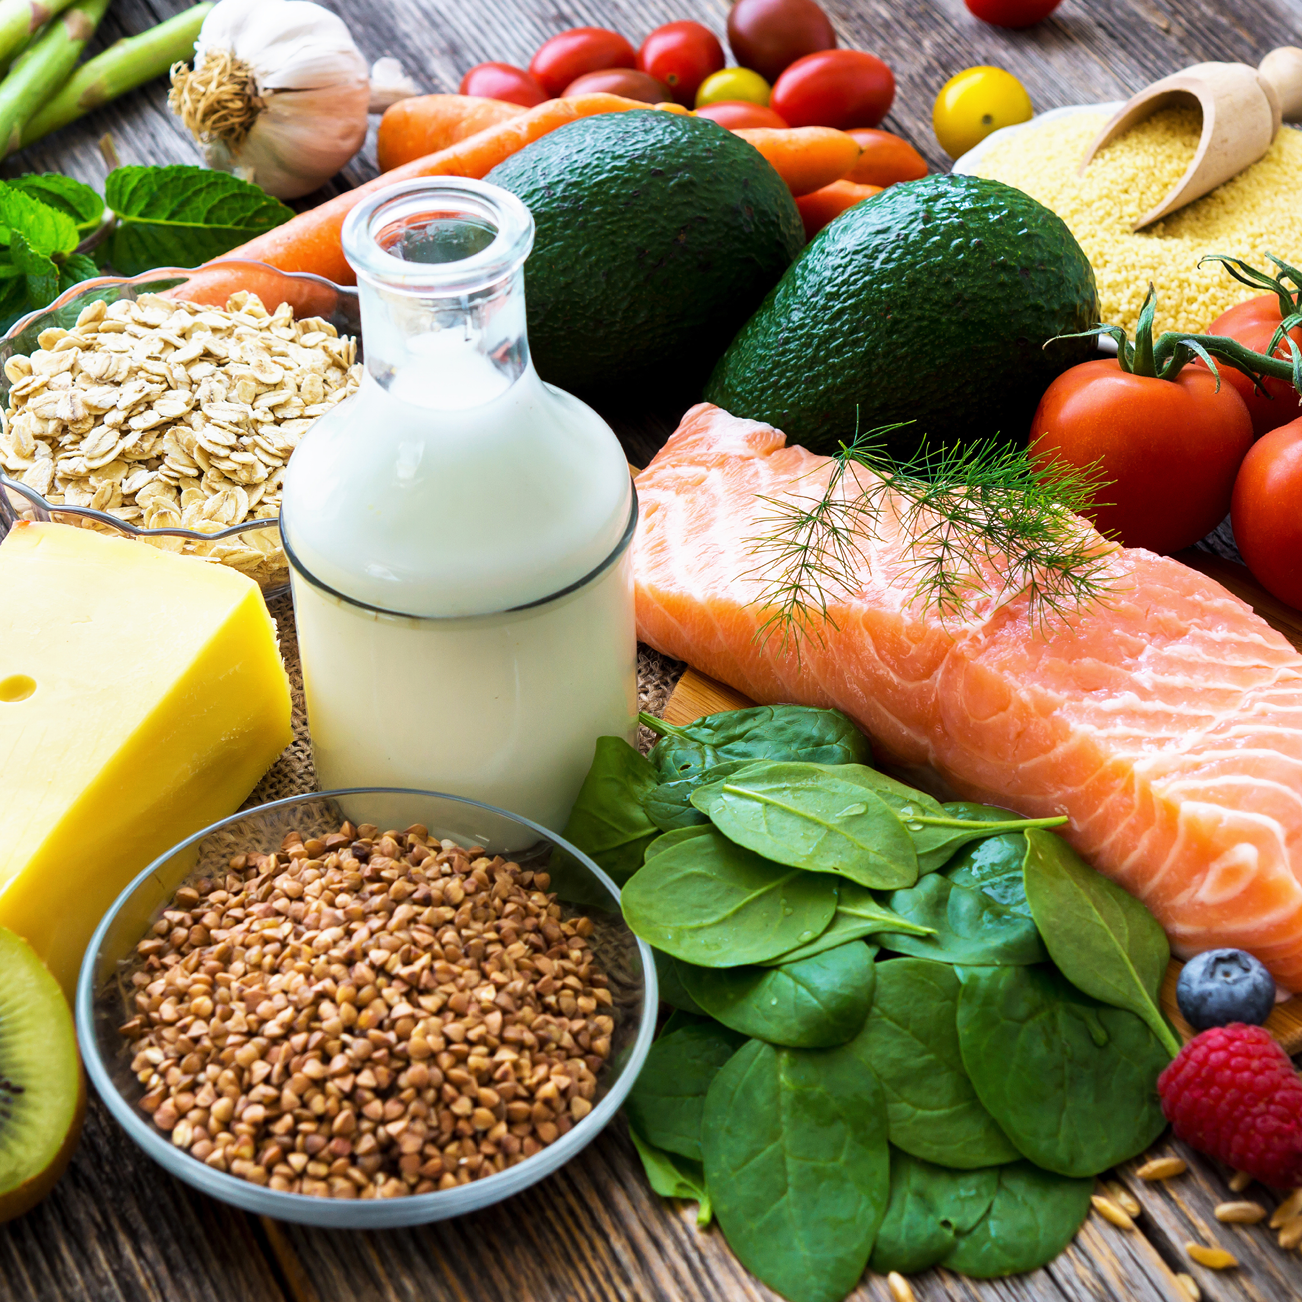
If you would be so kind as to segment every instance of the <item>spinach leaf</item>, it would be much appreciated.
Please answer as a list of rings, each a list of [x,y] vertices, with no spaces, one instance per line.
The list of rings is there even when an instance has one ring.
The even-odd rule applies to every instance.
[[[910,921],[933,928],[936,934],[923,937],[883,932],[879,943],[896,952],[958,964],[999,965],[1026,965],[1045,961],[1047,956],[1033,921],[1019,916],[977,890],[952,883],[943,873],[926,876],[913,889],[894,891],[888,898],[889,907]]]
[[[880,1080],[885,1091],[892,1145],[918,1157],[949,1168],[975,1169],[1016,1160],[1021,1155],[980,1102],[962,1061],[956,1019],[960,985],[953,968],[947,964],[907,958],[878,964],[877,988],[867,1023],[854,1045]]]
[[[634,933],[651,945],[685,961],[713,968],[760,962],[786,952],[822,934],[834,916],[837,897],[836,878],[773,864],[730,841],[712,827],[652,857],[629,881],[622,892],[623,916]]]
[[[708,1226],[712,1218],[712,1209],[701,1163],[654,1147],[638,1135],[637,1131],[630,1124],[628,1133],[640,1158],[652,1190],[661,1196],[697,1202],[698,1206],[697,1225],[702,1228]]]
[[[890,1194],[885,1106],[880,1085],[848,1046],[823,1050],[780,1049],[752,1039],[719,1073],[707,1094],[702,1133],[706,1179],[719,1224],[742,1264],[791,1302],[842,1302],[863,1273]]]
[[[942,871],[955,884],[978,890],[996,903],[1027,920],[1032,918],[1023,880],[1023,864],[1028,850],[1024,833],[1015,832],[995,835],[963,848],[950,859]]]
[[[690,799],[727,837],[772,861],[818,873],[836,873],[867,887],[887,888],[910,885],[917,880],[917,858],[909,836],[898,816],[871,790],[826,776],[804,764],[768,763],[699,788]]]
[[[861,940],[888,928],[918,935],[932,934],[931,929],[918,926],[895,914],[878,903],[870,891],[849,880],[839,883],[837,910],[830,925],[820,936],[787,953],[765,961],[763,966],[773,966],[799,961],[855,940]]]
[[[830,1047],[848,1042],[862,1030],[874,995],[874,950],[859,940],[814,956],[776,966],[746,966],[718,969],[678,963],[678,972],[685,989],[707,1014],[740,1033],[774,1044],[805,1048]]]
[[[1077,988],[1107,1004],[1129,1010],[1141,1018],[1174,1059],[1181,1046],[1160,1011],[1159,990],[1171,956],[1165,932],[1143,903],[1090,867],[1062,839],[1039,831],[1026,832],[1027,850],[1024,867],[1025,891],[1034,920],[1055,965]]]
[[[962,1235],[969,1233],[988,1212],[999,1186],[999,1167],[990,1167],[968,1171],[957,1171],[921,1160],[892,1145],[890,1154],[891,1168],[890,1201],[870,1259],[870,1269],[882,1275],[894,1270],[906,1275],[918,1273],[944,1261]]]
[[[664,782],[735,760],[806,760],[835,765],[847,763],[872,764],[872,751],[867,737],[840,711],[790,705],[780,705],[721,712],[680,727],[643,713],[640,721],[661,737],[649,756]]]
[[[662,1002],[684,1012],[705,1016],[704,1011],[691,996],[683,985],[678,972],[678,963],[673,957],[657,949],[653,949],[659,995]]]
[[[1028,1161],[998,1168],[999,1185],[988,1213],[968,1232],[961,1236],[943,1263],[947,1268],[975,1278],[994,1278],[1025,1272],[1049,1263],[1069,1244],[1089,1213],[1094,1185],[1092,1179],[1072,1179],[1041,1170]]]
[[[1141,1019],[1129,1011],[1109,1007],[1080,992],[1055,969],[1048,967],[966,967],[958,970],[961,985],[957,1022],[963,1063],[981,1101],[1023,1155],[1044,1169],[1077,1178],[1096,1174],[1143,1151],[1166,1127],[1156,1091],[1157,1077],[1170,1060],[1164,1048]]]
[[[700,786],[722,780],[732,774],[749,766],[753,761],[737,760],[661,784],[643,798],[643,808],[653,823],[666,832],[687,827],[707,824],[709,819],[691,803],[692,793]]]
[[[701,1157],[701,1120],[706,1094],[717,1073],[746,1041],[744,1037],[709,1019],[675,1015],[679,1023],[656,1039],[623,1107],[632,1126],[654,1146],[698,1161]]]
[[[644,852],[644,862],[685,841],[702,834],[708,834],[714,830],[708,821],[699,825],[676,829],[659,836],[648,844]]]
[[[643,812],[641,800],[655,785],[655,774],[649,762],[622,738],[605,736],[597,738],[593,762],[582,784],[562,836],[595,861],[621,888],[642,864],[644,851],[660,833]]]

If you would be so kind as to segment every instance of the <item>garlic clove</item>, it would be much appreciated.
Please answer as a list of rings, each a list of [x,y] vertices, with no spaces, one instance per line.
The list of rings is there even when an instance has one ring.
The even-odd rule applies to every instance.
[[[384,56],[375,62],[370,71],[370,92],[369,112],[382,113],[393,104],[403,99],[419,95],[421,91],[412,78],[406,74],[399,60],[391,56]]]

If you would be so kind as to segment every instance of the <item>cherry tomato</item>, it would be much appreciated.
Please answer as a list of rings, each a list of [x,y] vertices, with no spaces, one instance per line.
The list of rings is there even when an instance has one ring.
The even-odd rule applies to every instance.
[[[543,103],[549,96],[533,75],[523,69],[501,62],[485,62],[471,68],[463,77],[459,89],[460,94],[494,99],[517,104],[530,108]]]
[[[1253,421],[1254,432],[1258,437],[1302,415],[1302,400],[1288,381],[1271,377],[1264,379],[1265,395],[1259,393],[1249,377],[1229,366],[1219,365],[1219,370],[1223,381],[1233,386],[1243,399]],[[1279,298],[1275,295],[1264,295],[1236,305],[1225,312],[1208,327],[1207,333],[1228,336],[1257,352],[1264,352],[1281,321]],[[1291,337],[1302,347],[1302,326],[1289,332]],[[1289,354],[1282,341],[1275,351],[1276,356],[1287,358]],[[1302,498],[1298,508],[1302,512]]]
[[[724,100],[705,105],[696,111],[697,116],[711,119],[729,130],[752,128],[787,128],[789,124],[769,107],[751,102],[734,100]]]
[[[707,77],[723,68],[726,61],[722,47],[716,36],[702,24],[691,21],[679,21],[664,25],[651,32],[637,52],[637,68],[667,85],[675,101],[686,106],[693,105],[698,88]]]
[[[771,88],[766,80],[754,71],[739,67],[728,67],[710,75],[697,90],[695,102],[697,108],[722,101],[742,101],[768,106]]]
[[[583,94],[607,93],[652,104],[664,103],[671,100],[670,90],[664,84],[648,74],[632,69],[610,69],[584,74],[568,85],[562,93],[567,97]]]
[[[1226,384],[1218,389],[1210,372],[1186,366],[1173,381],[1124,373],[1116,359],[1102,359],[1075,366],[1056,378],[1043,395],[1031,426],[1031,453],[1040,466],[1058,460],[1083,470],[1096,463],[1105,485],[1097,495],[1103,504],[1088,513],[1102,532],[1115,534],[1123,544],[1167,554],[1193,544],[1218,525],[1228,511],[1235,475],[1252,442],[1251,420],[1238,393]]]
[[[843,212],[860,202],[881,192],[882,186],[867,184],[857,184],[843,179],[831,183],[819,189],[797,197],[796,203],[803,222],[807,240],[811,239]]]
[[[529,70],[550,96],[559,96],[570,83],[586,73],[614,68],[635,68],[637,52],[621,34],[598,27],[576,27],[551,38],[540,47],[531,60]]]
[[[987,66],[976,66],[957,74],[944,84],[933,106],[933,125],[939,144],[951,158],[957,159],[995,130],[1029,120],[1034,112],[1026,90],[1017,79],[1003,69]]]
[[[759,73],[771,82],[787,67],[807,54],[836,48],[836,34],[827,16],[814,0],[736,0],[729,14],[727,25],[728,42],[738,63]]]
[[[855,127],[875,127],[888,112],[895,94],[895,82],[889,66],[872,54],[852,50],[827,50],[805,56],[789,66],[774,84],[770,105],[794,127],[817,125],[843,129]]]
[[[1018,29],[1031,26],[1041,21],[1057,8],[1061,0],[965,0],[968,9],[976,17],[987,23],[1006,28]]]
[[[1235,540],[1254,577],[1272,594],[1292,606],[1302,607],[1302,417],[1270,431],[1254,444],[1242,463],[1234,485],[1231,516]]]
[[[928,164],[908,142],[890,132],[869,128],[856,128],[846,132],[860,145],[862,152],[855,166],[843,180],[859,184],[886,187],[899,182],[919,179],[929,173]]]

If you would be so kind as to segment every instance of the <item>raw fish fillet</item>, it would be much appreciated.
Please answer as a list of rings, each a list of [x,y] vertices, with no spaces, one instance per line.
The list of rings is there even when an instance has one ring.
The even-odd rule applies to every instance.
[[[1250,950],[1289,991],[1302,991],[1302,656],[1245,604],[1210,579],[1174,560],[1139,549],[1116,549],[1110,563],[1117,580],[1113,596],[1064,624],[1033,628],[1024,595],[948,621],[912,602],[900,537],[887,522],[864,548],[869,568],[857,593],[830,606],[838,629],[827,628],[824,646],[806,639],[799,657],[754,637],[764,617],[753,603],[762,590],[751,541],[772,509],[755,498],[818,495],[830,461],[786,444],[783,433],[704,404],[695,406],[637,482],[642,514],[634,546],[639,637],[762,702],[787,701],[840,708],[856,720],[897,766],[931,766],[959,795],[1037,816],[1067,814],[1066,838],[1089,862],[1148,904],[1182,956],[1222,945]]]

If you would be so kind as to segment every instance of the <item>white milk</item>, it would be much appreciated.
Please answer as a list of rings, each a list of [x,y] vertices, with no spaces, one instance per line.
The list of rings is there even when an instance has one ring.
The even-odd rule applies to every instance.
[[[518,200],[484,183],[447,178],[395,187],[354,210],[345,228],[345,250],[358,273],[367,374],[358,394],[312,426],[291,461],[283,495],[282,526],[294,565],[293,588],[314,754],[321,787],[400,786],[443,791],[496,805],[560,831],[601,734],[632,737],[636,714],[636,654],[629,541],[635,508],[627,466],[614,433],[588,406],[540,381],[526,352],[522,266],[532,238],[532,221]],[[395,254],[445,249],[460,223],[486,248],[444,262],[414,261]],[[433,211],[454,215],[437,239],[419,239]]]

